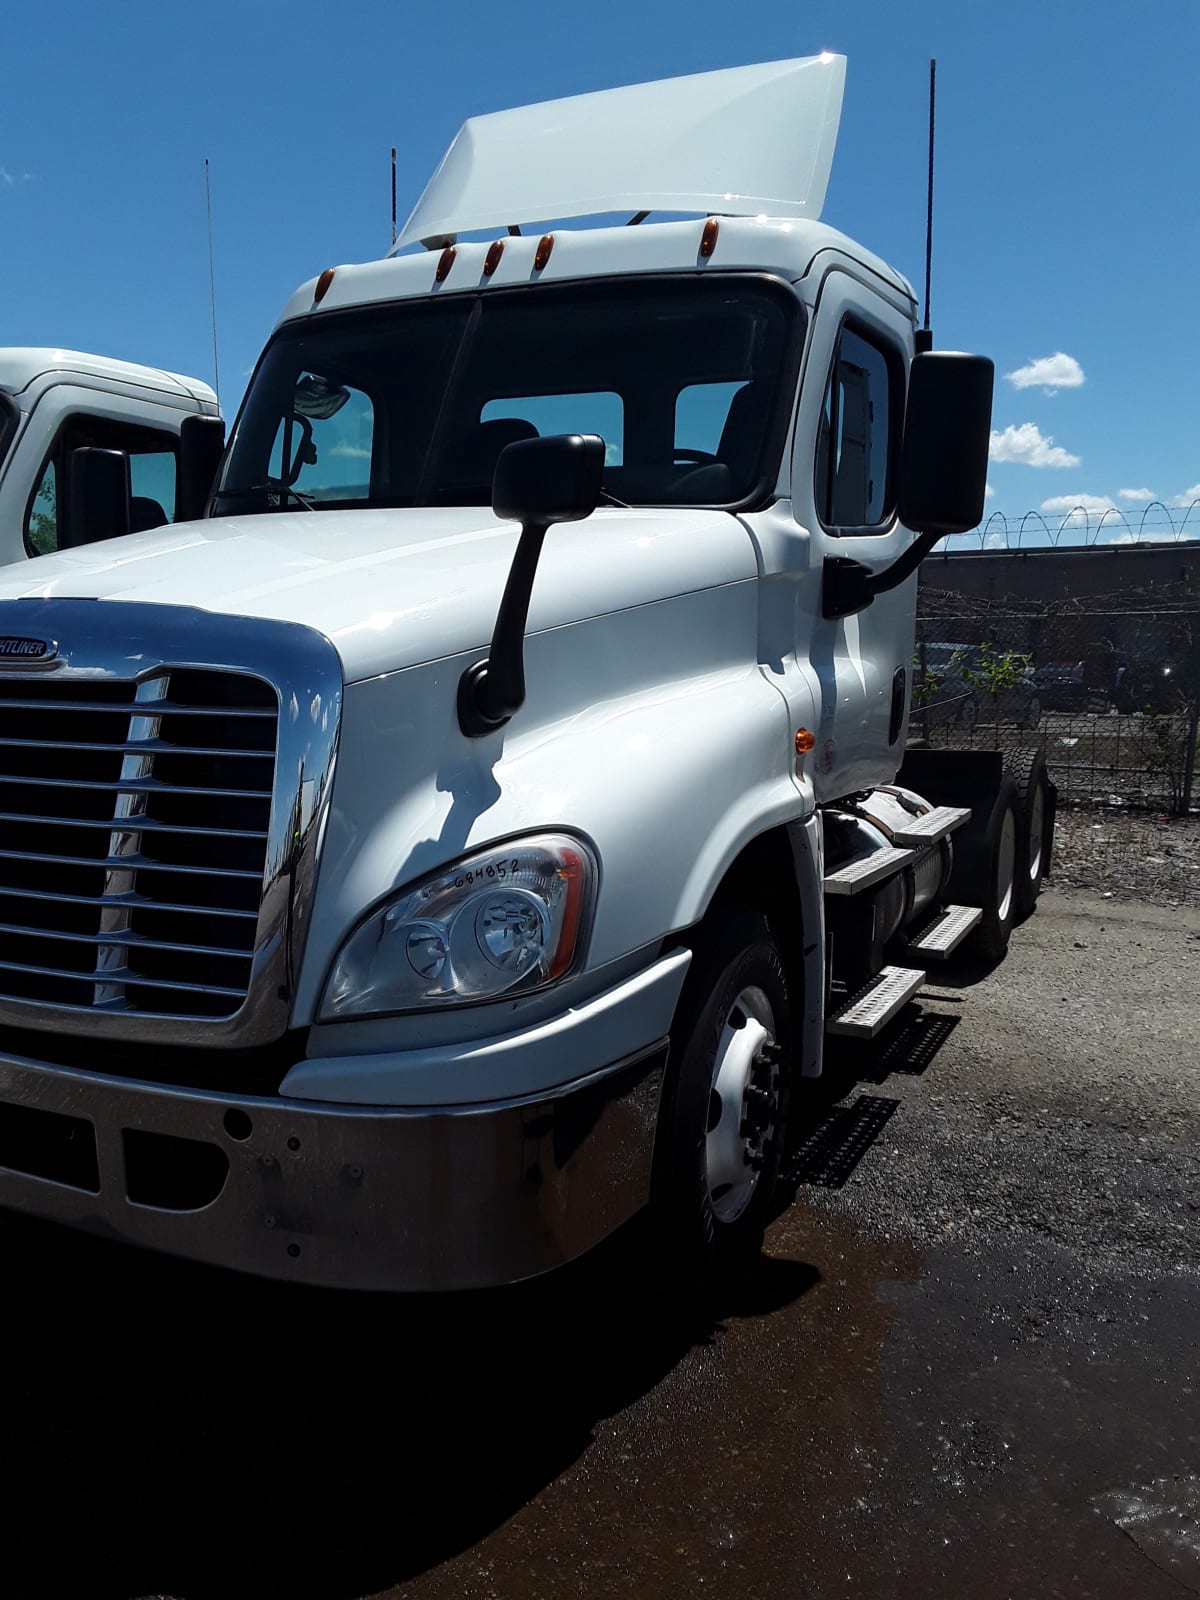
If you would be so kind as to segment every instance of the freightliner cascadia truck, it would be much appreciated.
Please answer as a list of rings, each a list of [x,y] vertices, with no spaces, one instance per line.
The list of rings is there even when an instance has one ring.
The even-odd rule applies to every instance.
[[[845,60],[827,55],[603,92],[474,118],[462,127],[387,259],[324,270],[292,296],[257,365],[202,517],[66,549],[0,579],[0,1206],[164,1252],[272,1277],[339,1286],[432,1290],[519,1281],[577,1257],[641,1212],[664,1262],[703,1274],[754,1256],[773,1210],[792,1106],[833,1036],[871,1037],[918,992],[929,966],[965,939],[993,960],[1036,897],[1052,836],[1053,788],[1037,764],[1016,784],[998,755],[908,748],[917,563],[937,540],[980,520],[993,373],[987,359],[923,348],[907,280],[820,218],[841,108]],[[84,528],[119,530],[128,516],[128,460],[98,443],[77,467]]]

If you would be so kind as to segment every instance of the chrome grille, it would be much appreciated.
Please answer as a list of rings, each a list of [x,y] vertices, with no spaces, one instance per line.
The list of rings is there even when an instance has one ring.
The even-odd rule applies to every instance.
[[[268,857],[279,714],[277,689],[261,677],[226,670],[166,667],[134,682],[81,677],[0,681],[0,1002],[213,1020],[231,1017],[243,1005],[250,985]]]

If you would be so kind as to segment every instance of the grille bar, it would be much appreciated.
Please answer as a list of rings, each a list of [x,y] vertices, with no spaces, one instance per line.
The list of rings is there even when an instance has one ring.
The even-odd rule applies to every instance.
[[[22,889],[18,891],[0,891],[0,893],[19,894],[21,899],[43,900],[57,903],[87,905],[126,904],[135,908],[176,913],[239,918],[257,921],[258,911],[239,908],[217,907],[199,903],[190,904],[148,897],[135,892],[122,895],[100,896]]]
[[[72,712],[90,713],[120,713],[129,718],[129,701],[101,702],[60,698],[51,700],[4,697],[2,703],[5,709],[32,710],[43,714],[48,707],[68,709]],[[162,714],[174,717],[212,717],[268,721],[274,724],[278,713],[273,709],[233,706],[208,707],[174,703],[163,699],[158,705]]]
[[[53,741],[17,739],[0,737],[0,748],[59,751],[66,750],[109,753],[149,754],[168,753],[178,756],[263,759],[264,752],[259,748],[183,745],[156,738],[135,742],[86,742],[74,740]]]
[[[191,983],[180,980],[164,980],[147,977],[126,967],[110,969],[104,976],[113,983],[119,982],[140,987],[243,999],[245,994],[244,988]],[[0,971],[61,979],[90,985],[94,974],[67,968],[59,968],[0,960]],[[6,998],[25,998],[9,993]],[[99,1000],[96,1004],[112,1003]]]
[[[47,817],[33,814],[0,811],[0,823],[36,823],[40,826],[55,827],[103,828],[111,832],[112,817],[96,818]],[[159,821],[144,817],[138,826],[141,834],[165,833],[210,836],[211,828]],[[267,829],[236,829],[222,827],[222,838],[266,841],[268,837]],[[0,710],[4,704],[0,700]]]
[[[142,868],[196,876],[261,881],[261,870],[164,862],[158,859],[141,854],[112,855],[103,857],[79,856],[45,852],[27,852],[0,850],[0,861],[47,863],[105,869],[128,868]],[[21,895],[32,892],[21,888]],[[0,897],[5,893],[0,886]]]
[[[269,795],[258,789],[250,789],[177,785],[151,778],[133,777],[110,781],[97,782],[85,779],[72,779],[0,773],[0,783],[17,785],[28,788],[64,788],[125,794],[197,796],[202,797],[227,797],[243,799],[269,799]],[[113,746],[113,754],[121,754],[121,748]],[[23,814],[21,819],[26,820],[30,814]],[[109,817],[107,821],[119,820]]]
[[[227,947],[149,939],[134,933],[126,927],[115,933],[79,933],[50,928],[34,928],[0,922],[0,935],[17,935],[23,938],[33,937],[101,947],[120,946],[123,950],[133,946],[200,955],[217,956],[227,959],[245,961],[252,959],[252,952],[231,950]],[[128,908],[129,901],[120,901],[110,897],[107,903]],[[90,973],[76,973],[82,977],[90,977]]]

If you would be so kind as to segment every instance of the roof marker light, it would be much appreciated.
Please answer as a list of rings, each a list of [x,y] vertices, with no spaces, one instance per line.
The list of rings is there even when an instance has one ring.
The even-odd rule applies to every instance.
[[[719,232],[719,222],[717,218],[711,216],[706,222],[703,231],[699,251],[701,258],[707,259],[712,256],[716,246]]]
[[[489,248],[483,266],[483,276],[488,277],[493,275],[499,264],[504,251],[505,239],[496,239]]]
[[[542,271],[549,261],[555,242],[555,234],[547,234],[542,237],[537,247],[534,260],[534,267],[536,271]]]
[[[444,248],[440,256],[435,273],[435,281],[440,284],[446,280],[453,266],[457,253],[456,247],[452,245]]]
[[[331,267],[324,270],[318,278],[315,286],[313,298],[314,304],[320,303],[328,291],[333,281],[335,274],[335,269]]]

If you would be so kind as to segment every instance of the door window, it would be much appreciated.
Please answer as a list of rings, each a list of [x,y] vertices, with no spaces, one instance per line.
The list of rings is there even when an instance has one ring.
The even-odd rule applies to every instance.
[[[815,476],[816,509],[821,522],[830,529],[866,529],[879,527],[890,520],[894,503],[894,462],[897,439],[897,409],[901,394],[899,353],[889,345],[846,324],[842,329],[819,420]]]
[[[26,511],[24,534],[26,547],[31,555],[52,553],[61,546],[69,512],[70,456],[76,448],[93,447],[126,451],[130,458],[131,497],[131,526],[134,532],[172,522],[176,511],[177,439],[173,433],[118,420],[79,414],[67,419],[54,442]]]

